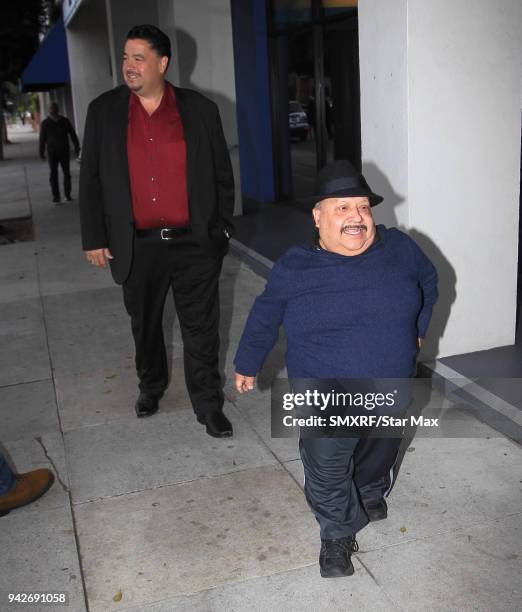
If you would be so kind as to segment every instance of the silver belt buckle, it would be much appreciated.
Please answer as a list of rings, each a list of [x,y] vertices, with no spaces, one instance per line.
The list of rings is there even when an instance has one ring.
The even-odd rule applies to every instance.
[[[162,228],[160,232],[160,236],[162,240],[170,240],[174,237],[164,236],[164,232],[169,230],[167,229],[169,228]]]

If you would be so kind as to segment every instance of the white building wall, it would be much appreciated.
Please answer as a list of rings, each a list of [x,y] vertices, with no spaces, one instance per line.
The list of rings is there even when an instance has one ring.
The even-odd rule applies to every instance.
[[[111,63],[106,20],[105,0],[91,0],[87,3],[83,2],[76,11],[66,27],[66,31],[75,119],[77,133],[82,138],[88,104],[96,97],[113,86]]]
[[[179,72],[177,46],[176,27],[174,19],[174,4],[173,0],[158,0],[158,25],[165,33],[169,37],[171,42],[172,54],[171,60],[166,75],[167,79],[175,85],[179,85]]]
[[[111,56],[113,59],[113,78],[114,86],[119,85],[124,83],[121,69],[123,52],[127,33],[133,26],[145,24],[150,24],[161,28],[158,18],[158,9],[157,2],[152,1],[146,2],[142,0],[106,0],[107,6],[107,19],[109,26],[109,36],[111,47]]]
[[[517,0],[501,0],[493,4],[487,0],[435,0],[428,2],[397,0],[359,0],[363,157],[366,164],[374,164],[374,173],[386,175],[389,184],[383,179],[375,185],[392,203],[397,194],[405,198],[404,203],[395,207],[395,220],[399,226],[405,226],[439,268],[441,297],[436,309],[425,356],[458,354],[513,343],[515,328],[519,193],[522,42],[522,4]],[[378,214],[387,222],[394,221],[389,201],[384,201]]]
[[[219,107],[225,137],[229,146],[236,186],[235,214],[241,214],[242,209],[236,106],[233,44],[230,0],[159,0],[161,28],[165,29],[168,20],[164,17],[170,14],[174,19],[174,32],[170,29],[169,33],[173,47],[174,60],[171,73],[175,71],[173,82],[179,86],[197,90],[213,100]]]
[[[405,201],[408,190],[408,140],[407,55],[406,51],[407,25],[406,0],[392,0],[384,3],[380,0],[366,0],[359,3],[360,55],[361,118],[364,174],[372,188],[386,198],[386,203],[375,209],[376,220],[387,225],[409,225],[408,207]]]
[[[176,32],[176,47],[178,59],[178,72],[176,81],[180,86],[198,90],[214,100],[219,106],[226,137],[230,146],[237,145],[237,129],[232,28],[230,0],[174,0],[173,7]]]

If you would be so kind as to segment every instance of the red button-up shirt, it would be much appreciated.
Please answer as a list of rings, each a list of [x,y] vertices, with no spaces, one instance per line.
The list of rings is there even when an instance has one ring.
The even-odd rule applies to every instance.
[[[181,118],[177,108],[174,89],[166,83],[161,103],[152,115],[147,114],[135,93],[130,94],[127,137],[127,151],[135,228],[140,229],[189,226],[189,216],[186,173],[186,146]]]

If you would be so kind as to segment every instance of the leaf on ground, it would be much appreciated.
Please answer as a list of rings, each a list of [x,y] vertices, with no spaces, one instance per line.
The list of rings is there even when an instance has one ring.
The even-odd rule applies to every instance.
[[[404,526],[401,526],[399,530],[401,533],[405,533],[407,530],[408,529]]]
[[[110,394],[112,393],[112,389],[108,389],[104,391],[103,394]]]
[[[107,380],[110,380],[116,378],[117,376],[117,374],[113,374],[105,376],[106,381]]]
[[[411,445],[407,450],[407,452],[413,452],[415,451],[415,447],[411,447]]]
[[[115,602],[118,602],[122,600],[123,595],[121,590],[120,590],[113,596],[112,600]]]

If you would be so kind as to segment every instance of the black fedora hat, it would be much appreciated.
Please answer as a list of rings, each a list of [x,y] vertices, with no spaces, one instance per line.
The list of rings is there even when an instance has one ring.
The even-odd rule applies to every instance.
[[[314,204],[326,198],[367,196],[372,207],[382,202],[384,198],[374,193],[373,193],[362,174],[358,172],[354,166],[347,160],[337,160],[321,168],[319,172],[317,178],[315,194],[304,199],[307,204]]]

